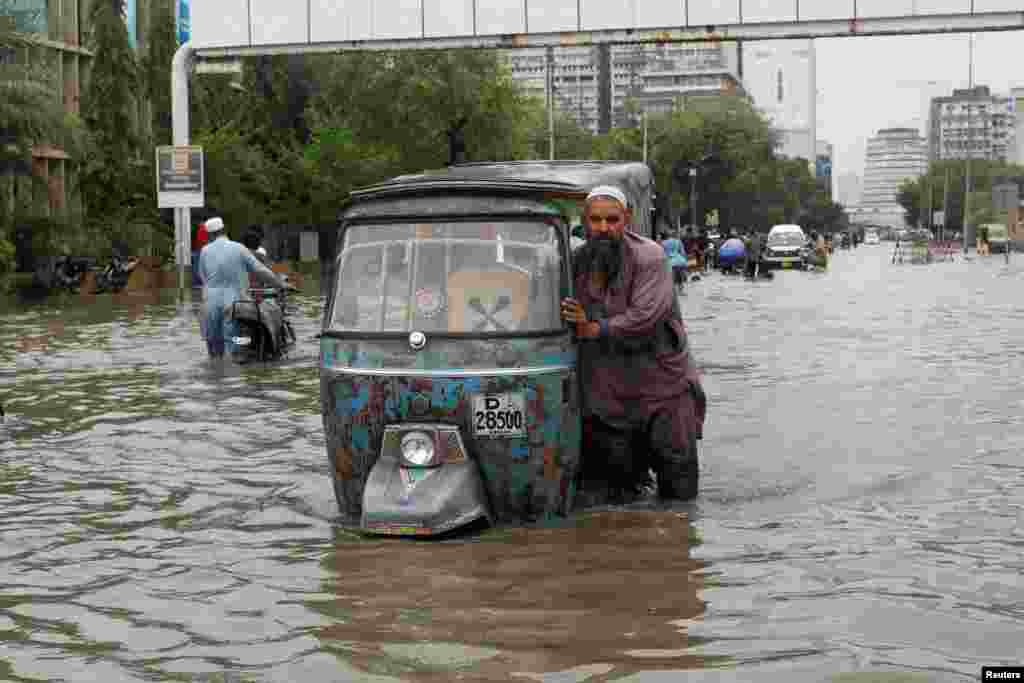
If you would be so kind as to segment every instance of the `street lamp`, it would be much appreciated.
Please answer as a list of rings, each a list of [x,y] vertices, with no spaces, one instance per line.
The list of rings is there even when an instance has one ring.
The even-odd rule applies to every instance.
[[[682,183],[684,176],[683,171],[686,170],[690,180],[690,195],[689,199],[691,211],[691,224],[695,229],[697,226],[697,187],[696,187],[698,172],[702,169],[721,161],[715,154],[705,154],[701,159],[694,161],[677,161],[673,171],[673,176]]]

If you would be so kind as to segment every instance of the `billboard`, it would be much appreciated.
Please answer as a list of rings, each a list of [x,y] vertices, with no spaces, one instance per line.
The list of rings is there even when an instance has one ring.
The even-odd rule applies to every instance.
[[[516,47],[603,42],[698,40],[713,36],[756,39],[904,32],[937,32],[1024,29],[1020,0],[783,0],[556,0],[311,0],[285,3],[278,0],[207,0],[195,3],[178,0],[179,13],[190,25],[194,8],[194,30],[188,30],[195,48],[212,56],[293,50],[297,47],[331,49],[404,49],[428,47]]]
[[[175,0],[175,14],[179,45],[188,42],[191,38],[191,0]],[[205,4],[215,4],[209,2]]]
[[[129,38],[130,45],[133,49],[137,49],[137,39],[138,35],[137,26],[138,22],[137,17],[137,0],[125,0],[125,17]]]

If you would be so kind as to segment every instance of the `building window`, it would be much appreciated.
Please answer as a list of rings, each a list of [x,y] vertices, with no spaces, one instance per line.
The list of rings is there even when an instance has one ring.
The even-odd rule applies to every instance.
[[[48,17],[47,0],[7,0],[0,3],[0,16],[13,17],[14,21],[14,30],[21,33],[48,34]]]
[[[782,103],[784,99],[783,76],[782,68],[777,70],[777,102]]]

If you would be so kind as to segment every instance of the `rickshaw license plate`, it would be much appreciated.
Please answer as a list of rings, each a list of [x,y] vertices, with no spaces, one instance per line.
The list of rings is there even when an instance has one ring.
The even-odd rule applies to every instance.
[[[525,436],[525,402],[524,395],[520,393],[507,393],[509,394],[473,395],[473,431],[475,436],[484,437],[514,437]]]

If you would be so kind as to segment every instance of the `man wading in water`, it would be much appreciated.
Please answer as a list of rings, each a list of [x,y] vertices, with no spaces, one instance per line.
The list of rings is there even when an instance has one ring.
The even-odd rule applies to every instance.
[[[689,352],[687,338],[663,247],[631,230],[632,218],[625,193],[615,186],[596,187],[586,199],[585,218],[587,241],[574,255],[575,297],[562,300],[562,319],[576,325],[582,382],[585,435],[583,463],[584,491],[607,485],[612,499],[631,500],[647,481],[649,467],[656,472],[659,496],[665,499],[688,499],[697,496],[699,474],[697,444],[702,435],[706,403],[698,372]]]

